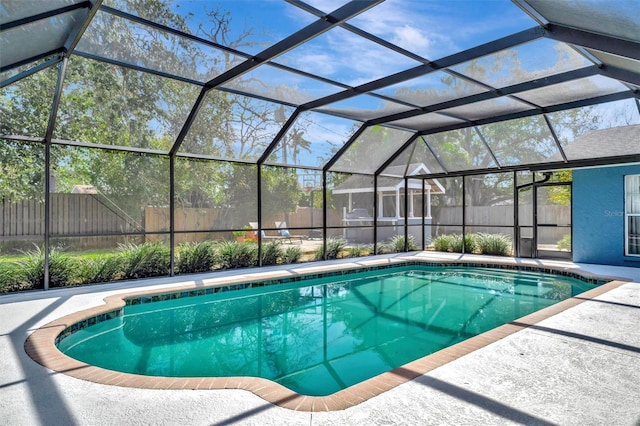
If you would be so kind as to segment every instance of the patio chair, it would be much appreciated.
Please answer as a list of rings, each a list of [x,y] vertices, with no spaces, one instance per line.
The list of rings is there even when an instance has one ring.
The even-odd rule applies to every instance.
[[[275,221],[276,228],[278,229],[279,236],[281,239],[288,240],[293,245],[293,239],[298,239],[302,245],[303,237],[305,240],[308,236],[300,235],[291,235],[288,229],[286,221]]]

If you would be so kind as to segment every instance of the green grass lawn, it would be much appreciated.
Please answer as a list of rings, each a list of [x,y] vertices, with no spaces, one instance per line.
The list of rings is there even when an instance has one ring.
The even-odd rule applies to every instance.
[[[109,257],[118,253],[116,247],[111,249],[95,249],[87,251],[64,251],[63,254],[82,260],[91,260],[101,258]],[[13,263],[27,260],[29,257],[29,252],[25,252],[23,253],[16,253],[6,254],[0,253],[0,263]]]

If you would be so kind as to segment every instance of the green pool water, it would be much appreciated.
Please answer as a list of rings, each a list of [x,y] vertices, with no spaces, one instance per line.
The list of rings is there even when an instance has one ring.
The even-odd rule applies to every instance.
[[[330,394],[585,291],[596,286],[573,278],[528,272],[461,267],[407,266],[396,268],[302,281],[124,307],[124,316],[97,323],[74,333],[58,342],[59,349],[69,356],[90,364],[117,371],[146,375],[183,377],[254,376],[273,380],[301,394],[319,396]]]

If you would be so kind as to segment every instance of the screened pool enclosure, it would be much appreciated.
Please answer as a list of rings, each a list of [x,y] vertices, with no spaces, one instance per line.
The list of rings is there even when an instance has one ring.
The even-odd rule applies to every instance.
[[[421,249],[497,254],[572,258],[571,171],[578,168],[640,163],[640,2],[636,0],[604,1],[592,0],[434,1],[430,0],[342,1],[3,0],[0,4],[0,110],[0,278],[18,289],[65,285]],[[40,264],[39,276],[27,285],[24,270]]]

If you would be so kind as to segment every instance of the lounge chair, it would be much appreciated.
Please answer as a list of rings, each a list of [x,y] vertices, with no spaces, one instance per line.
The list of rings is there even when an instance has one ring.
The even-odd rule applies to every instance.
[[[291,235],[288,229],[286,221],[275,221],[276,228],[278,229],[279,237],[282,239],[288,240],[292,245],[294,239],[298,239],[302,245],[303,238],[307,238],[306,236],[300,235]]]
[[[275,222],[278,229],[277,231],[277,235],[266,235],[265,231],[261,230],[260,236],[262,241],[275,240],[288,240],[289,243],[293,244],[293,239],[299,239],[301,244],[303,236],[291,235],[286,227],[286,222]],[[250,226],[254,231],[254,237],[257,238],[258,222],[249,222]],[[280,224],[284,224],[284,228],[280,228]]]

